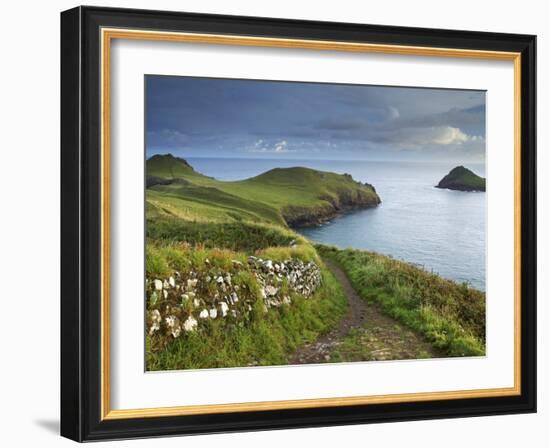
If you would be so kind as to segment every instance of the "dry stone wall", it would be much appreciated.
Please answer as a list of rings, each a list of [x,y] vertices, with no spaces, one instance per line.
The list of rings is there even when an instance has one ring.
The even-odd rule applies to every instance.
[[[305,262],[299,259],[289,259],[281,262],[250,256],[246,263],[233,259],[230,270],[213,267],[207,258],[201,269],[184,272],[174,271],[172,275],[166,278],[146,277],[146,304],[147,308],[146,331],[153,342],[152,350],[164,347],[168,342],[186,333],[201,331],[209,321],[221,319],[229,323],[242,325],[248,320],[255,305],[261,300],[263,312],[267,312],[271,307],[292,306],[292,294],[298,294],[306,299],[311,297],[320,286],[322,278],[319,266],[313,262]]]

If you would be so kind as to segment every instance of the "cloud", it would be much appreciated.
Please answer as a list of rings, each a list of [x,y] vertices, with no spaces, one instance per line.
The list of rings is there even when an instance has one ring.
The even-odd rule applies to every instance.
[[[410,150],[406,157],[430,158],[434,156],[460,158],[468,152],[482,153],[485,149],[485,92],[438,89],[283,82],[201,78],[147,76],[146,138],[148,151],[179,151],[184,154],[231,157],[245,153],[251,156],[287,155],[291,157],[336,158],[345,156],[362,157],[367,151],[383,153],[385,157],[401,157],[405,151]]]
[[[158,131],[147,131],[147,144],[153,147],[157,147],[180,148],[185,146],[189,141],[189,136],[186,134],[177,130],[164,128]]]
[[[385,126],[379,127],[374,126],[366,129],[339,131],[333,131],[330,133],[329,140],[333,139],[339,141],[340,145],[346,142],[361,142],[364,144],[372,143],[378,146],[383,145],[397,150],[430,148],[435,150],[444,148],[455,149],[467,145],[473,145],[480,148],[484,148],[485,141],[484,136],[472,135],[459,128],[451,126],[415,127],[401,127],[393,128]]]
[[[485,104],[463,109],[453,107],[444,112],[434,114],[418,115],[400,119],[395,123],[398,127],[426,127],[449,126],[463,129],[473,127],[478,127],[485,123]]]
[[[336,116],[318,121],[315,126],[320,132],[319,137],[323,139],[334,139],[340,141],[353,141],[362,140],[366,142],[398,144],[419,146],[424,145],[435,145],[444,146],[461,144],[483,137],[474,137],[474,135],[484,134],[485,126],[485,105],[478,105],[467,109],[451,108],[444,112],[433,114],[403,117],[398,109],[393,106],[389,106],[385,109],[386,117],[383,121],[371,120],[350,116],[346,117]]]
[[[252,146],[249,150],[249,152],[260,153],[271,153],[278,154],[292,152],[288,147],[288,143],[286,140],[282,140],[273,142],[267,142],[262,139],[258,139]]]
[[[275,144],[274,148],[274,152],[288,152],[287,146],[287,142],[284,140]]]
[[[460,144],[466,142],[471,138],[466,134],[464,133],[458,128],[448,126],[442,128],[436,129],[436,133],[433,138],[433,143],[441,145]]]
[[[390,119],[396,119],[400,117],[400,113],[398,109],[396,107],[390,106],[389,105],[388,110]]]
[[[345,130],[350,130],[366,128],[368,124],[365,120],[363,120],[356,118],[351,118],[345,119],[337,117],[322,119],[317,125],[318,129],[329,130],[334,130],[338,131]]]
[[[405,146],[440,146],[461,145],[470,142],[483,140],[481,137],[468,135],[460,129],[452,126],[437,126],[439,127],[419,128],[403,128],[392,131],[380,133],[375,140],[382,142],[397,144]]]

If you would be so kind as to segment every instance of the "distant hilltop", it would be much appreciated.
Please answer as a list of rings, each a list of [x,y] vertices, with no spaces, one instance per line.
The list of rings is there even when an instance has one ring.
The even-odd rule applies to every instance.
[[[179,174],[187,173],[194,170],[192,166],[184,159],[173,155],[169,153],[170,154],[158,154],[151,157],[147,160],[147,167],[148,171],[152,171],[167,176],[175,177]]]
[[[452,169],[435,187],[438,188],[462,191],[486,191],[486,183],[485,178],[480,177],[470,170],[461,165]]]

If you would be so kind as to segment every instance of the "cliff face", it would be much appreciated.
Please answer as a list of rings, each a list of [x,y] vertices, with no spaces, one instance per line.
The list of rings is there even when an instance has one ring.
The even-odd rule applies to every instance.
[[[323,205],[312,207],[286,206],[282,211],[283,216],[285,220],[290,227],[300,227],[304,226],[317,225],[330,220],[344,213],[354,210],[376,207],[382,201],[371,186],[365,186],[365,191],[361,190],[357,190],[353,191],[345,190],[338,191],[334,196],[329,196],[323,197]]]
[[[477,175],[470,170],[462,166],[458,166],[449,172],[435,187],[438,188],[462,191],[486,191],[485,179]]]

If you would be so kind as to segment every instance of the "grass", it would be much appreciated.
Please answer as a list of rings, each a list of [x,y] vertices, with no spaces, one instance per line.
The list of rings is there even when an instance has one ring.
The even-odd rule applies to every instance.
[[[159,332],[147,336],[146,370],[163,370],[286,364],[299,346],[315,339],[338,324],[348,305],[341,286],[323,264],[314,247],[306,240],[288,228],[284,208],[297,201],[309,212],[332,202],[337,204],[341,197],[333,187],[338,186],[345,201],[348,188],[365,193],[370,199],[373,190],[343,176],[325,174],[333,183],[323,189],[314,183],[310,186],[311,176],[321,176],[317,183],[322,183],[324,173],[305,170],[306,177],[300,179],[301,169],[286,173],[277,172],[240,182],[221,182],[197,173],[184,161],[171,156],[155,156],[147,162],[147,174],[150,181],[146,194],[147,243],[146,248],[146,273],[148,279],[167,278],[176,272],[187,273],[193,272],[199,279],[216,278],[220,275],[231,274],[233,285],[239,287],[239,302],[234,307],[239,318],[232,318],[199,320],[199,331],[183,333],[176,338],[161,337]],[[292,259],[315,263],[321,267],[322,281],[314,295],[307,299],[289,289],[285,279],[281,287],[281,296],[288,295],[292,303],[266,309],[258,281],[247,262],[249,254],[276,262]],[[171,303],[172,297],[163,299],[162,295],[155,294],[147,298],[148,312],[156,309],[164,313],[165,307],[194,306],[188,302],[184,304]],[[201,279],[195,293],[205,301],[218,292]],[[190,309],[181,313],[191,312],[196,316],[200,309]],[[314,202],[313,206],[307,207],[308,201]]]
[[[178,211],[185,210],[186,215],[180,217],[186,219],[192,219],[206,221],[247,221],[272,223],[285,226],[285,221],[277,210],[261,202],[254,201],[249,198],[236,196],[213,187],[177,183],[168,185],[157,185],[147,190],[148,194],[148,201],[175,205],[176,211],[168,209],[169,213],[177,215]]]
[[[350,249],[342,250],[332,247],[318,245],[317,249],[320,254],[337,262],[345,271],[350,281],[360,296],[366,300],[379,303],[385,313],[421,334],[435,347],[450,356],[479,356],[485,354],[485,294],[464,284],[458,284],[418,268],[410,264],[371,252]]]
[[[221,270],[225,272],[233,270],[233,282],[240,285],[242,293],[241,302],[254,303],[246,321],[224,319],[200,321],[200,331],[184,334],[172,341],[160,350],[155,350],[155,339],[147,335],[146,346],[146,358],[147,370],[164,370],[287,364],[291,356],[300,345],[314,340],[334,327],[346,311],[347,303],[341,286],[326,268],[322,268],[322,285],[311,298],[307,299],[298,294],[291,294],[292,305],[269,309],[266,314],[262,301],[255,286],[256,278],[247,271],[244,253],[218,249],[199,249],[176,243],[162,244],[148,244],[146,258],[147,278],[167,275],[176,270],[197,272],[199,276]],[[276,259],[299,258],[305,261],[318,260],[315,250],[309,244],[292,248],[267,248],[263,253]],[[245,267],[236,272],[233,260],[242,261]],[[160,307],[165,305],[161,303],[154,306]]]
[[[342,208],[358,206],[375,206],[381,201],[372,186],[355,181],[348,175],[343,175],[299,167],[274,169],[255,177],[241,181],[227,182],[205,176],[195,171],[185,160],[169,155],[157,155],[147,161],[147,179],[154,179],[146,193],[146,201],[152,205],[148,208],[156,212],[175,216],[183,219],[213,222],[241,221],[266,222],[283,226],[301,221],[313,221],[319,217],[332,215]]]
[[[305,244],[305,239],[285,228],[275,225],[244,222],[228,222],[222,223],[196,222],[186,221],[172,217],[150,218],[147,222],[147,237],[151,240],[161,240],[167,242],[185,242],[191,245],[209,248],[222,248],[253,253],[258,250],[278,246],[288,246],[292,243],[299,244]]]
[[[192,294],[201,299],[200,306],[185,298],[180,289],[171,289],[170,297],[150,291],[153,283],[148,283],[147,311],[158,310],[164,317],[176,313],[182,320],[191,315],[196,316],[207,306],[218,306],[229,292],[220,293],[219,287],[206,279],[231,274],[232,287],[238,286],[239,301],[231,305],[236,314],[214,319],[198,319],[198,331],[183,332],[178,337],[166,336],[170,333],[152,332],[146,339],[146,370],[164,370],[287,364],[297,348],[336,327],[348,308],[343,288],[323,263],[320,255],[333,259],[343,267],[354,287],[364,299],[379,302],[384,312],[424,336],[433,345],[450,356],[481,355],[485,353],[485,297],[482,292],[446,280],[405,263],[365,251],[341,250],[324,246],[315,247],[288,227],[295,223],[330,215],[348,207],[377,205],[379,200],[373,187],[355,181],[348,175],[340,175],[298,167],[272,170],[253,178],[235,182],[223,182],[200,174],[182,159],[165,154],[147,160],[146,221],[146,273],[148,279],[166,279],[180,272],[182,285],[192,278],[201,279]],[[287,279],[282,279],[279,286],[281,297],[289,296],[292,301],[266,308],[257,274],[247,262],[250,255],[278,262],[297,259],[314,263],[321,268],[322,282],[311,298],[306,298],[290,289]],[[344,339],[340,355],[342,359],[361,360],[375,359],[376,353],[365,351],[364,337],[377,337],[363,329],[352,332]]]

